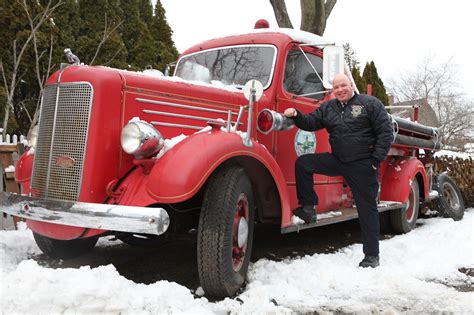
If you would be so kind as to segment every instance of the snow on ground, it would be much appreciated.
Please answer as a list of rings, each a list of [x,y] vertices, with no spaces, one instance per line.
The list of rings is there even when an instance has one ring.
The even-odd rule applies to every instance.
[[[474,158],[474,154],[472,153],[462,152],[458,152],[447,150],[440,150],[433,155],[436,157],[440,157],[444,156],[450,158],[448,157],[455,158],[460,158],[465,160],[468,159],[472,159]]]
[[[227,299],[213,303],[203,297],[196,298],[189,289],[173,282],[161,281],[148,285],[134,283],[120,275],[112,264],[95,268],[83,267],[76,269],[53,269],[41,266],[29,257],[41,253],[34,242],[31,232],[23,227],[17,231],[0,231],[0,308],[3,313],[119,313],[129,314],[182,313],[203,314],[288,313],[300,312],[385,313],[474,313],[474,292],[463,292],[456,290],[456,286],[472,288],[474,278],[458,271],[459,268],[474,268],[474,209],[470,208],[463,220],[456,222],[450,219],[435,218],[420,220],[421,225],[409,233],[381,241],[381,267],[374,269],[361,269],[356,266],[362,257],[361,244],[354,244],[334,253],[291,258],[278,262],[262,259],[253,264],[249,271],[249,284],[237,299]],[[102,241],[96,246],[111,246]]]

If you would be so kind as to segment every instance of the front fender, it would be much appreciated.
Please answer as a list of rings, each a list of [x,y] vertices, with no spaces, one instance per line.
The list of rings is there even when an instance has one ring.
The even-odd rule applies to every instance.
[[[22,154],[17,162],[15,170],[15,178],[16,182],[20,183],[22,188],[22,193],[28,195],[31,191],[30,184],[32,173],[33,164],[34,158],[34,150],[30,149]]]
[[[230,158],[238,156],[246,156],[254,158],[264,165],[271,175],[279,192],[283,213],[289,212],[290,205],[284,177],[277,163],[265,147],[257,142],[253,142],[251,147],[244,146],[240,135],[217,130],[193,134],[180,142],[162,156],[155,164],[149,176],[147,183],[147,192],[160,203],[177,203],[188,199],[195,195],[204,184],[208,178],[217,167]]]
[[[406,202],[410,193],[411,181],[421,176],[422,182],[420,185],[420,189],[424,187],[423,191],[425,199],[427,198],[428,189],[427,184],[426,173],[422,162],[414,157],[410,159],[395,159],[394,161],[390,161],[387,165],[384,172],[382,182],[380,199],[384,201],[391,201]]]

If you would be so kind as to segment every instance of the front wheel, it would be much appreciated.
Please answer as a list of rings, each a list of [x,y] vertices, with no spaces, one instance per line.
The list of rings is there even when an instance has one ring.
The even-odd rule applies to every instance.
[[[80,239],[66,240],[58,240],[43,236],[34,232],[33,233],[36,243],[43,253],[51,258],[58,259],[71,259],[77,257],[90,251],[93,249],[98,240],[98,237],[92,237]]]
[[[435,189],[438,191],[439,197],[433,200],[433,204],[434,208],[441,216],[445,217],[449,217],[456,221],[461,220],[464,214],[464,202],[461,194],[456,184],[448,175],[444,174],[440,174],[436,179]]]
[[[418,183],[416,179],[412,179],[409,196],[406,202],[406,207],[400,209],[392,210],[390,213],[390,220],[393,229],[395,233],[407,233],[413,229],[416,225],[416,221],[418,216],[419,208],[419,188]]]
[[[197,252],[199,279],[202,286],[207,295],[220,298],[234,295],[244,284],[250,260],[252,245],[254,221],[254,200],[250,181],[243,168],[234,166],[222,169],[212,176],[206,189],[200,216],[198,234],[198,247]]]

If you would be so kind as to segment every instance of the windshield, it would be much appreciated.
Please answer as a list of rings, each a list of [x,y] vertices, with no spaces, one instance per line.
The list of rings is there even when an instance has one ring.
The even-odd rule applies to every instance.
[[[253,45],[249,46],[238,46],[209,50],[182,57],[179,61],[174,75],[189,81],[200,81],[206,83],[228,86],[243,87],[249,80],[254,79],[260,81],[265,88],[270,85],[276,53],[276,47],[267,45]]]

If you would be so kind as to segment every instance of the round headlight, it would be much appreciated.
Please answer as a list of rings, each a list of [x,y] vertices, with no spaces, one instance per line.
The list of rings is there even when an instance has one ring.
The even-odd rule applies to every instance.
[[[122,129],[121,138],[121,144],[124,151],[129,154],[133,154],[134,153],[140,148],[141,144],[141,135],[140,130],[137,124],[135,123],[129,123]]]
[[[140,159],[148,157],[153,154],[157,153],[164,146],[164,139],[160,133],[149,123],[142,121],[134,121],[129,123],[122,129],[121,138],[121,144],[123,149],[126,153],[134,155],[135,158]]]
[[[37,123],[31,130],[27,138],[28,142],[28,146],[34,148],[36,148],[38,136],[39,126]]]

